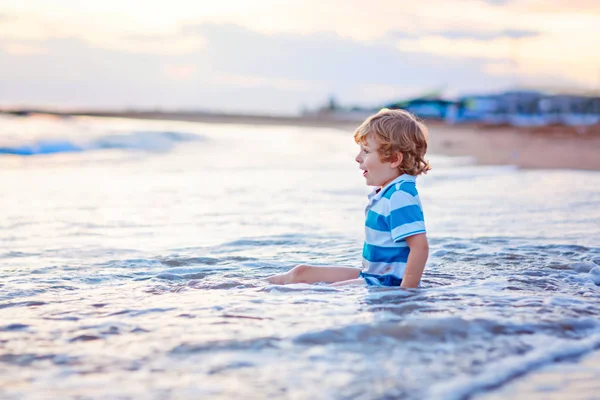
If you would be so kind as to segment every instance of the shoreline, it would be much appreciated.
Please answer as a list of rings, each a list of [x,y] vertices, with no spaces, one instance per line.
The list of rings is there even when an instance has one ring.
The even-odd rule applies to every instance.
[[[450,156],[472,156],[479,165],[513,165],[525,169],[571,169],[600,171],[600,126],[587,127],[587,131],[579,131],[574,127],[537,127],[531,128],[509,127],[492,127],[473,124],[447,125],[443,122],[426,120],[425,124],[429,127],[429,144],[428,153]],[[152,112],[92,112],[58,113],[40,111],[36,113],[61,117],[79,116],[194,122],[224,124],[267,125],[278,125],[306,127],[331,128],[351,132],[361,123],[362,119],[353,119],[341,120],[329,116],[297,117],[200,113]]]

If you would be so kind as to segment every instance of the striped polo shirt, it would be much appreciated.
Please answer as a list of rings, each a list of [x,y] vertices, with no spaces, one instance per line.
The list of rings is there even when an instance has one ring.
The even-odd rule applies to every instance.
[[[380,190],[373,191],[369,196],[369,202],[365,210],[366,217],[365,228],[365,241],[363,249],[363,272],[381,275],[393,275],[401,279],[403,278],[407,260],[410,250],[405,239],[410,236],[426,232],[421,204],[416,187],[416,177],[408,174],[403,174],[388,184]]]

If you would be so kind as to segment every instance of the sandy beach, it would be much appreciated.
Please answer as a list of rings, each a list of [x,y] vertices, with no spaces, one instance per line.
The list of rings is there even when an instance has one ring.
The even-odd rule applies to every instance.
[[[430,131],[429,153],[453,156],[470,156],[475,158],[479,165],[515,165],[521,168],[534,169],[565,169],[600,170],[600,125],[581,129],[565,127],[522,128],[508,127],[487,127],[475,125],[450,125],[437,121],[426,121]],[[121,113],[78,113],[77,115],[189,121],[224,124],[280,125],[328,127],[352,132],[362,120],[341,120],[328,117],[285,117],[197,113],[123,112]]]

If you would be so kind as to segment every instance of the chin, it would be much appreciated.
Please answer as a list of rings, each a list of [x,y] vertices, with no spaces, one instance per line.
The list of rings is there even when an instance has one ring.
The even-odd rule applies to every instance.
[[[366,181],[366,185],[369,186],[375,187],[382,186],[379,183],[375,182],[371,179],[367,178]]]

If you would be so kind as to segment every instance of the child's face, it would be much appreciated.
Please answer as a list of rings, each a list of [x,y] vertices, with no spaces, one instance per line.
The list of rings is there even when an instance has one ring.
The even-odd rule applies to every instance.
[[[360,143],[360,151],[355,159],[359,163],[359,167],[363,170],[363,175],[366,179],[366,184],[370,186],[377,186],[382,187],[400,175],[398,168],[399,162],[382,162],[377,151],[378,145],[376,138],[369,134],[367,137],[366,143]]]

